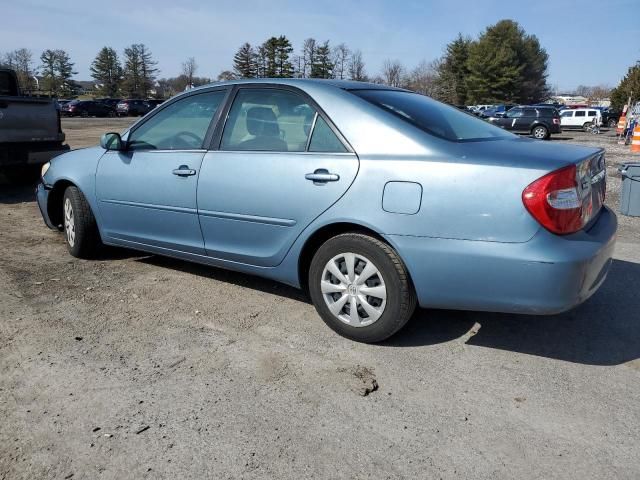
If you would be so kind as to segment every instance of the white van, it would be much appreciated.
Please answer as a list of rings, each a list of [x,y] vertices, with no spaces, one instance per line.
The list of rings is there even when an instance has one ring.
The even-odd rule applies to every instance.
[[[561,127],[569,129],[574,128],[586,129],[593,124],[596,117],[601,125],[602,121],[602,118],[600,110],[592,108],[577,108],[575,109],[562,110],[560,113],[561,121]]]

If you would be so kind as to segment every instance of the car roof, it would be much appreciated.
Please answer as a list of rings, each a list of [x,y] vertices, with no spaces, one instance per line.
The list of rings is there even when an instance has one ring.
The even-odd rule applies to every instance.
[[[278,84],[302,87],[313,84],[336,87],[345,90],[388,90],[407,91],[407,90],[385,85],[368,82],[364,82],[348,80],[332,79],[302,78],[250,78],[215,82],[190,90],[190,91],[215,86],[253,84]]]

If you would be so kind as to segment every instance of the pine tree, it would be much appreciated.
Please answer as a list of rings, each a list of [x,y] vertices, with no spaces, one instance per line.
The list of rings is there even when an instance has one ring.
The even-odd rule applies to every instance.
[[[276,49],[276,54],[275,58],[276,62],[276,76],[282,78],[288,78],[293,77],[294,69],[290,57],[293,51],[292,43],[283,34],[277,38]]]
[[[71,77],[78,72],[73,71],[74,64],[71,61],[69,56],[66,51],[58,49],[54,50],[47,49],[41,55],[43,82],[43,89],[49,92],[51,96],[68,95],[72,92]]]
[[[238,50],[234,56],[234,65],[233,69],[236,76],[240,78],[253,78],[257,76],[256,54],[252,46],[248,43],[244,43]]]
[[[629,68],[627,73],[620,83],[611,93],[611,103],[614,108],[621,110],[625,104],[627,104],[629,97],[632,96],[632,101],[639,98],[640,94],[640,60],[635,65]]]
[[[274,37],[271,37],[263,43],[261,48],[264,61],[264,69],[263,76],[269,78],[273,78],[277,76],[277,60],[278,38]]]
[[[467,87],[466,80],[469,74],[468,64],[469,52],[472,42],[470,39],[466,38],[459,34],[457,38],[448,44],[446,48],[445,53],[438,65],[438,77],[436,83],[438,94],[438,98],[443,101],[456,105],[464,105],[467,99]]]
[[[311,73],[310,77],[315,78],[332,78],[334,65],[331,59],[331,51],[328,40],[323,43],[323,44],[316,48],[314,58],[311,67]]]
[[[100,51],[92,63],[90,69],[93,78],[101,84],[100,91],[101,95],[109,97],[116,97],[120,89],[120,85],[122,78],[122,68],[118,58],[117,52],[112,48],[104,46]]]
[[[473,103],[528,103],[540,101],[546,96],[548,89],[546,81],[548,56],[535,36],[529,35],[513,20],[503,20],[488,28],[470,47],[467,65],[469,70],[466,82],[468,100]]]
[[[154,84],[157,69],[155,67],[156,63],[152,58],[151,53],[144,44],[134,44],[124,50],[125,61],[123,71],[123,89],[130,97],[137,98],[147,98]]]

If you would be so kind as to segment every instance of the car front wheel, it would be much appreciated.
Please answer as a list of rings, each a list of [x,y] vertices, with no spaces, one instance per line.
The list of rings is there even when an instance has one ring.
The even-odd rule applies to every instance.
[[[549,136],[549,132],[547,128],[541,125],[537,125],[539,126],[535,126],[532,130],[532,136],[537,139],[542,140],[547,139]]]
[[[378,239],[360,233],[345,233],[329,239],[318,250],[312,260],[309,272],[309,292],[315,307],[321,317],[329,327],[341,335],[356,341],[370,343],[384,341],[402,328],[410,318],[416,308],[416,295],[403,262],[391,247]]]
[[[65,190],[63,198],[63,224],[66,243],[68,251],[75,257],[80,258],[93,258],[101,245],[100,237],[95,219],[87,200],[77,187],[71,186]]]

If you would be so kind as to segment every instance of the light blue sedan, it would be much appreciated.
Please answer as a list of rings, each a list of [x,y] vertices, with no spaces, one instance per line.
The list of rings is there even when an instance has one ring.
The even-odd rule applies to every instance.
[[[47,226],[64,231],[70,254],[89,259],[102,244],[126,247],[271,278],[307,290],[320,316],[335,332],[360,342],[379,342],[394,334],[409,320],[416,306],[550,315],[575,307],[593,294],[604,281],[611,261],[617,224],[615,215],[603,204],[606,187],[605,153],[600,149],[562,145],[519,138],[470,115],[415,93],[367,83],[290,79],[264,79],[213,84],[181,94],[149,113],[123,134],[105,133],[99,147],[78,150],[59,156],[44,166],[36,197]]]

